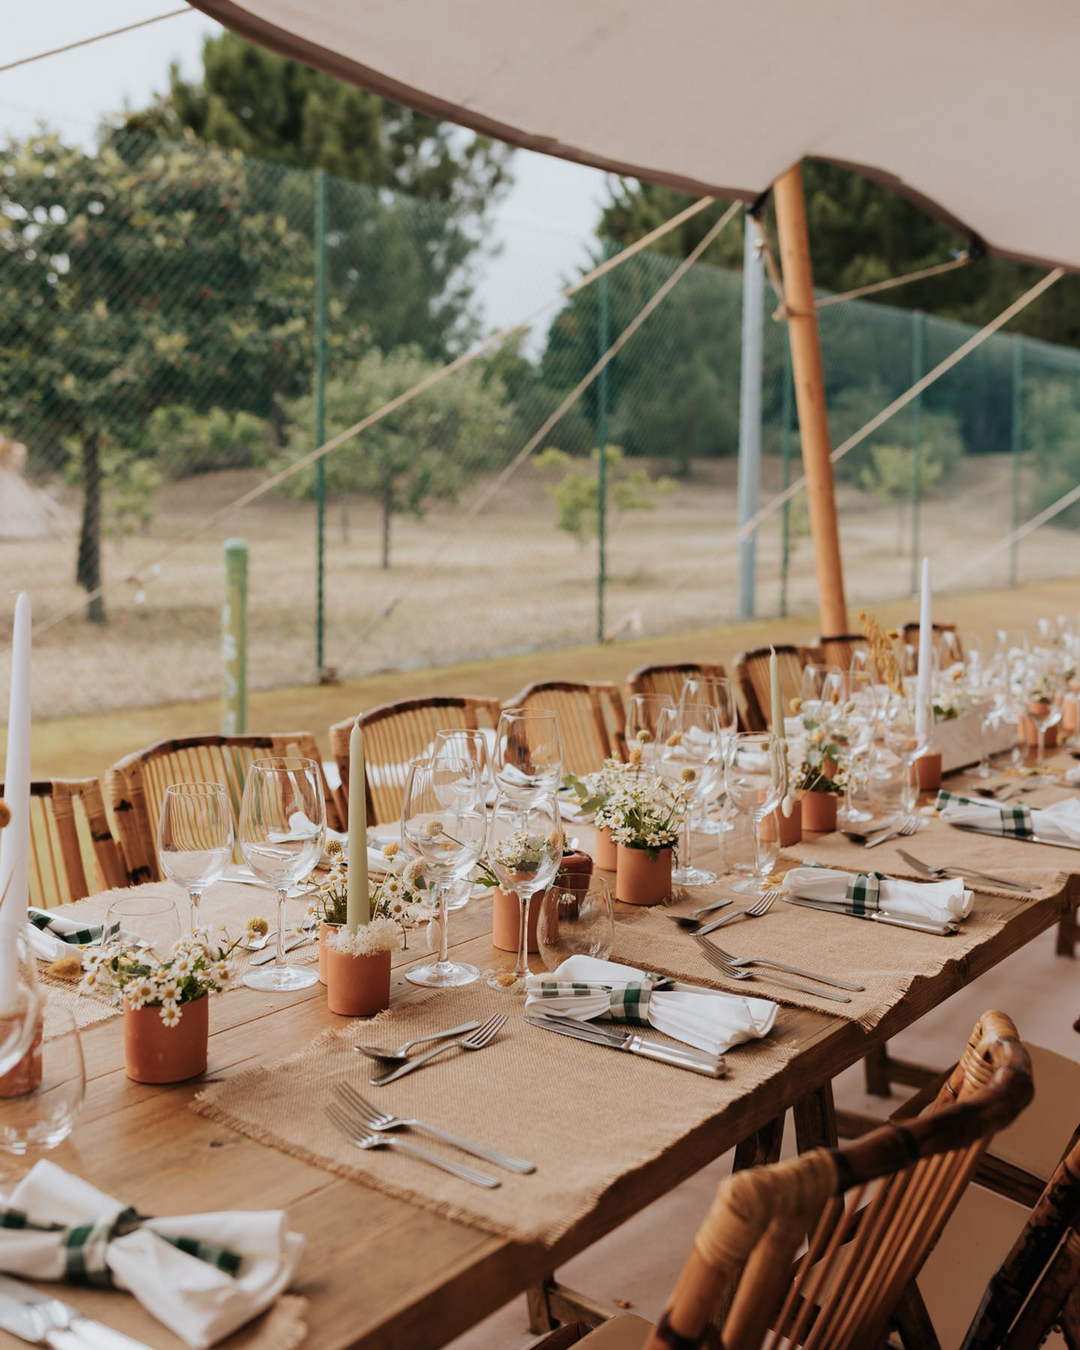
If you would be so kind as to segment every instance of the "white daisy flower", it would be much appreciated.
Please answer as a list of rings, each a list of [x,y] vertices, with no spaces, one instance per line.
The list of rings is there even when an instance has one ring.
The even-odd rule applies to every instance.
[[[162,1006],[160,1013],[161,1020],[166,1027],[171,1028],[176,1026],[180,1020],[181,1016],[180,1009],[175,1005],[170,1006]]]

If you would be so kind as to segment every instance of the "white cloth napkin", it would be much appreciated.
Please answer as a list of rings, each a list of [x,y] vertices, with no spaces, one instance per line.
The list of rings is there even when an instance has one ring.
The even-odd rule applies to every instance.
[[[26,924],[26,932],[28,943],[35,956],[44,961],[51,962],[70,955],[83,955],[80,947],[66,942],[52,934],[41,930],[31,924]]]
[[[967,917],[971,909],[974,896],[972,891],[966,889],[962,878],[930,882],[915,882],[886,877],[880,882],[878,908],[895,916],[928,920],[938,923],[954,922]],[[806,866],[792,869],[785,875],[783,887],[787,894],[844,909],[849,906],[847,891],[854,878],[853,873],[822,867]]]
[[[149,1219],[140,1227],[108,1242],[104,1258],[117,1287],[128,1289],[153,1316],[196,1350],[213,1345],[270,1307],[289,1286],[306,1243],[304,1236],[289,1231],[285,1211],[235,1211]],[[90,1223],[109,1223],[124,1211],[126,1205],[44,1159],[20,1181],[4,1202],[39,1225],[58,1223],[68,1227]],[[62,1280],[66,1274],[63,1232],[0,1227],[0,1271],[36,1280]],[[194,1239],[224,1247],[244,1257],[238,1273],[233,1276],[161,1239],[157,1234]]]
[[[1080,764],[1068,770],[1064,776],[1064,782],[1075,785],[1080,784]]]
[[[765,999],[732,995],[696,986],[681,985],[673,990],[652,991],[648,1004],[649,1023],[658,1030],[703,1051],[721,1055],[737,1044],[769,1034],[777,1012],[777,1004]],[[526,981],[526,1011],[543,1014],[550,1011],[584,1022],[610,1014],[610,996],[603,986],[616,988],[642,981],[647,973],[634,967],[582,955],[569,957],[555,970],[544,975],[530,975]],[[552,982],[601,985],[595,993],[541,996],[541,983]]]
[[[1069,843],[1080,843],[1080,799],[1071,796],[1043,808],[1029,808],[1032,829],[1039,839]],[[996,834],[1002,834],[1000,824],[1002,807],[1008,808],[1020,805],[1013,799],[1003,803],[990,801],[959,805],[950,802],[941,813],[941,818],[950,824],[964,825]]]

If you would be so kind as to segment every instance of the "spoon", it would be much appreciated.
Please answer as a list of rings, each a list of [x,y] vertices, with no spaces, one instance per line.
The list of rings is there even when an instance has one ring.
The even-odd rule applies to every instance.
[[[481,1025],[478,1021],[471,1021],[447,1030],[412,1039],[395,1050],[386,1050],[357,1044],[352,1047],[356,1051],[363,1054],[376,1061],[386,1063],[408,1063],[408,1051],[415,1046],[426,1042],[440,1040],[473,1031]]]

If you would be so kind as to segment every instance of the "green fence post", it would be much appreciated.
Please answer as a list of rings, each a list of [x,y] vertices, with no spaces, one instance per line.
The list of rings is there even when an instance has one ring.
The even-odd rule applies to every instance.
[[[793,376],[789,343],[785,334],[781,419],[781,444],[783,487],[785,491],[790,486],[791,474],[793,395]],[[779,612],[781,617],[786,617],[788,612],[788,598],[787,593],[791,535],[791,500],[787,499],[782,505],[782,531]]]
[[[597,379],[597,402],[596,433],[599,449],[597,472],[597,523],[598,545],[597,597],[597,643],[603,643],[605,639],[606,541],[607,467],[606,451],[608,439],[608,367],[604,366]],[[608,275],[604,273],[598,280],[598,357],[605,354],[610,344],[610,304]],[[606,259],[610,250],[605,242],[603,252]]]
[[[222,733],[226,735],[243,734],[246,730],[247,696],[247,604],[248,582],[248,545],[244,539],[230,538],[224,543],[225,573],[225,589],[222,610]]]
[[[1011,531],[1015,531],[1020,523],[1020,457],[1023,445],[1023,337],[1018,335],[1013,337],[1011,428]],[[1018,540],[1013,540],[1010,549],[1009,585],[1016,586],[1018,579]]]
[[[912,401],[912,432],[913,466],[912,470],[911,569],[910,593],[913,597],[919,593],[921,568],[920,559],[920,529],[922,456],[921,425],[922,397],[921,391]],[[912,312],[912,385],[916,383],[923,377],[925,360],[924,354],[926,315],[918,310]]]
[[[321,446],[325,439],[326,331],[327,297],[327,270],[326,247],[327,219],[327,173],[320,168],[314,173],[315,201],[314,225],[315,269],[315,446]],[[324,630],[325,516],[326,490],[325,456],[316,461],[316,673],[324,669]]]

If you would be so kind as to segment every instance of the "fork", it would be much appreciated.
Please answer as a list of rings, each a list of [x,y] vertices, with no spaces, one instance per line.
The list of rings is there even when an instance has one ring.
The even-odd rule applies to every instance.
[[[966,876],[992,884],[1024,892],[1025,887],[1019,883],[969,868],[940,867],[931,865],[916,858],[900,847],[897,854],[917,871],[929,877],[937,879],[945,879],[951,876],[962,878]]]
[[[865,986],[844,981],[792,966],[767,958],[737,957],[713,944],[710,944],[719,956],[730,965],[737,967],[760,965],[815,981],[838,988],[856,992],[865,992]]]
[[[886,833],[874,836],[864,842],[862,846],[866,848],[871,848],[895,838],[911,836],[920,830],[923,822],[916,817],[907,817],[900,826]]]
[[[703,936],[734,920],[745,917],[760,917],[767,913],[782,893],[779,889],[771,889],[764,892],[761,897],[745,910],[736,911],[717,920],[704,924],[693,918],[676,915],[667,916],[673,923],[697,936]]]
[[[496,1013],[487,1018],[478,1028],[467,1036],[443,1042],[413,1059],[408,1063],[370,1080],[373,1085],[386,1085],[424,1065],[448,1049],[459,1048],[468,1051],[480,1050],[486,1047],[502,1028],[508,1018],[507,1013]]]
[[[729,979],[740,981],[756,978],[751,971],[731,964],[722,957],[713,945],[700,936],[696,936],[695,940],[701,948],[705,959]],[[814,987],[795,980],[784,980],[770,975],[765,977],[772,983],[784,988],[792,989],[840,1002],[850,1003],[851,999],[848,995]]]
[[[363,1150],[385,1147],[391,1147],[426,1161],[459,1178],[487,1188],[498,1188],[501,1184],[500,1180],[487,1174],[443,1158],[420,1148],[394,1135],[358,1133],[346,1113],[331,1102],[324,1107],[325,1114],[348,1138],[351,1143]]]
[[[420,1130],[456,1147],[467,1153],[515,1172],[525,1174],[536,1172],[535,1164],[471,1142],[417,1119],[398,1117],[374,1107],[348,1082],[338,1082],[335,1088],[345,1109],[352,1114],[356,1123],[364,1130],[380,1133],[401,1128],[410,1128]]]

